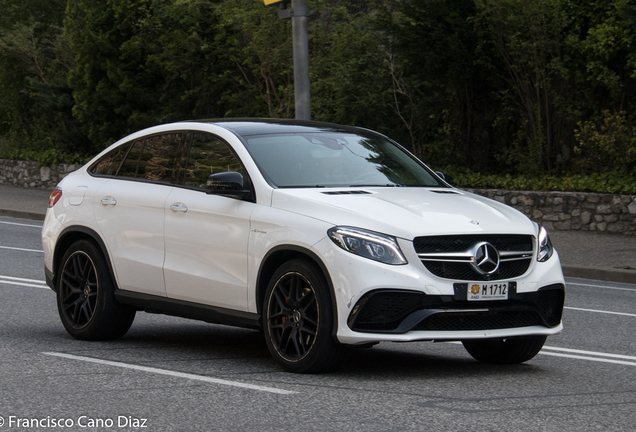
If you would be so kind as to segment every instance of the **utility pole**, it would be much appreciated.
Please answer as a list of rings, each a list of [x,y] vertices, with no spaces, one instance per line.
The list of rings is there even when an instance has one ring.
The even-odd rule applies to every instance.
[[[293,41],[294,79],[295,101],[295,107],[296,119],[303,120],[311,120],[311,114],[310,86],[309,73],[308,34],[308,17],[307,0],[292,0],[292,19]]]
[[[285,19],[292,18],[293,48],[294,83],[295,101],[295,117],[299,120],[311,120],[311,105],[309,71],[308,36],[308,18],[309,12],[307,6],[307,0],[291,0],[291,7],[287,8],[288,0],[264,0],[264,4],[267,5],[278,3],[279,7],[278,18]]]

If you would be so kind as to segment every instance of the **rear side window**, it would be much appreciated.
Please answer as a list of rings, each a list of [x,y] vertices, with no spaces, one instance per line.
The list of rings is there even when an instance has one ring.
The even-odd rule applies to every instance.
[[[118,176],[121,177],[136,177],[136,174],[140,155],[142,150],[143,140],[135,141],[127,155],[119,171]]]
[[[96,175],[105,176],[115,176],[117,173],[132,143],[129,142],[114,149],[109,152],[96,163],[89,167],[89,172]]]
[[[178,178],[183,171],[179,165],[185,161],[186,148],[184,144],[186,135],[185,133],[169,133],[150,137],[145,141],[140,159],[139,160],[136,177],[154,181],[173,183],[178,183]]]
[[[205,189],[207,180],[211,174],[229,171],[236,171],[241,173],[245,177],[246,175],[240,161],[234,154],[229,145],[219,138],[211,134],[199,133],[194,133],[186,171],[185,185]]]

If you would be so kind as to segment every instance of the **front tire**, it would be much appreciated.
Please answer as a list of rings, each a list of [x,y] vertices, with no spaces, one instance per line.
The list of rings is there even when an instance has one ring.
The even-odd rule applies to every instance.
[[[85,340],[112,340],[123,336],[131,326],[136,312],[134,308],[118,303],[114,296],[114,284],[105,259],[100,249],[92,242],[85,240],[79,240],[71,245],[63,256],[57,282],[57,301],[58,311],[62,322],[68,333],[76,339]]]
[[[333,369],[343,359],[344,347],[336,341],[333,335],[334,325],[332,302],[328,286],[322,273],[312,262],[302,259],[296,259],[283,264],[272,276],[265,295],[263,306],[263,326],[266,342],[270,352],[276,361],[286,370],[299,373],[317,373]]]
[[[546,340],[547,336],[532,336],[534,337],[500,339],[468,340],[462,341],[465,348],[472,357],[481,362],[492,364],[516,364],[525,362],[535,357],[541,350]]]

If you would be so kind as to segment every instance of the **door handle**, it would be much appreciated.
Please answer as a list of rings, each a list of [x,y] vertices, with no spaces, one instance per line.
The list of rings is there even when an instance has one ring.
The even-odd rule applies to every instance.
[[[187,212],[188,210],[187,206],[184,204],[180,203],[176,203],[171,205],[170,204],[170,209],[174,212]]]
[[[106,206],[111,205],[116,205],[117,201],[112,197],[103,197],[101,200],[102,205]]]

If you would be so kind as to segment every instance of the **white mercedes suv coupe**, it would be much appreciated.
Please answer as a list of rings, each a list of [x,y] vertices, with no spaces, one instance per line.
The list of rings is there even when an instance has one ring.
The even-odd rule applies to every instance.
[[[138,310],[262,330],[272,356],[289,372],[319,372],[335,367],[349,346],[368,346],[383,341],[460,341],[474,358],[483,362],[505,364],[524,362],[536,356],[548,336],[561,332],[565,290],[559,259],[544,229],[519,212],[500,203],[454,188],[393,140],[367,129],[315,122],[287,120],[213,120],[167,124],[137,132],[113,144],[80,169],[64,178],[52,193],[42,233],[47,283],[57,294],[58,311],[65,329],[77,340],[104,340],[122,337],[130,327]]]

